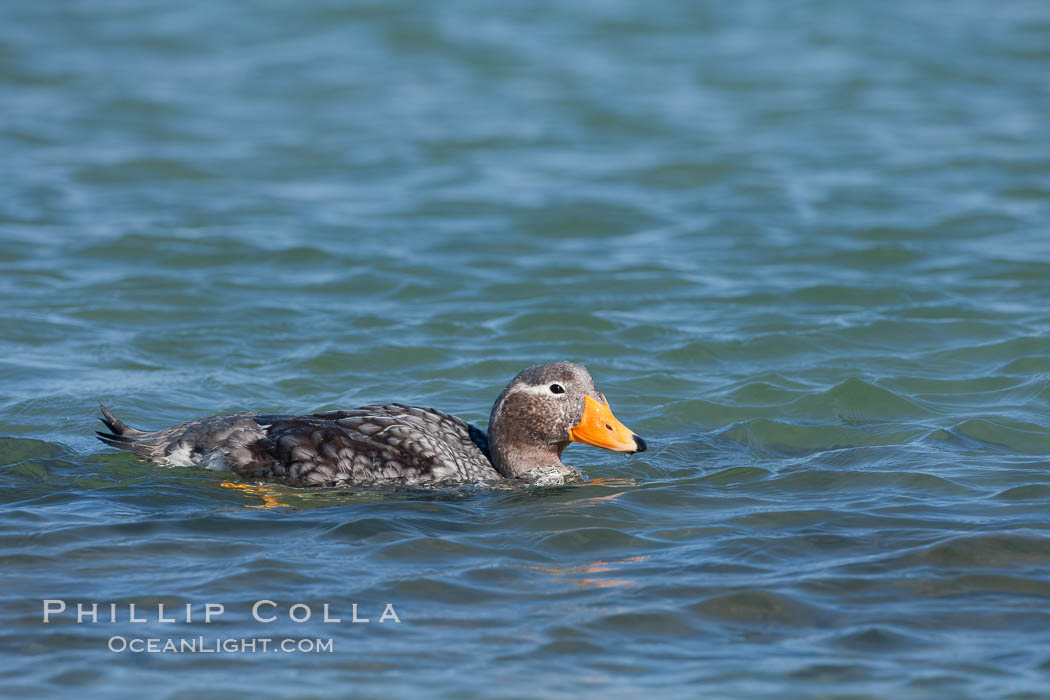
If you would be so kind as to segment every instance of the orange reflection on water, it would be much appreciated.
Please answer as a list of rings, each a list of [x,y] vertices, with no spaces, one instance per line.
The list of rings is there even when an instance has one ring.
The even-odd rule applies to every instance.
[[[628,564],[645,561],[650,555],[639,555],[613,561],[607,561],[599,560],[585,564],[562,567],[556,566],[531,566],[527,568],[549,574],[556,580],[571,582],[582,588],[602,588],[618,586],[633,586],[638,584],[634,581],[627,579],[599,578],[588,577],[584,578],[574,578],[574,575],[601,573],[617,570]]]
[[[581,588],[603,588],[621,586],[631,586],[635,585],[635,581],[620,579],[570,579]]]
[[[593,485],[611,487],[634,486],[638,484],[634,479],[630,478],[613,477],[609,478],[598,477],[584,482],[585,485]],[[591,502],[614,501],[624,494],[625,490],[605,496],[595,496],[578,499],[576,501],[586,503]]]
[[[291,507],[291,506],[277,499],[273,494],[266,486],[258,484],[249,484],[230,482],[221,482],[220,486],[239,490],[243,492],[247,495],[257,497],[263,500],[263,504],[253,505],[245,505],[246,508],[259,509],[267,509],[281,507]]]
[[[615,487],[630,486],[634,486],[638,483],[635,479],[627,477],[610,477],[606,478],[601,477],[597,477],[583,482],[587,485],[595,485]]]

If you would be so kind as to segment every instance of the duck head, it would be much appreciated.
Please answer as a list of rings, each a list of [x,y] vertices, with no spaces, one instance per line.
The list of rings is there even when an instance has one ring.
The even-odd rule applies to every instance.
[[[490,453],[494,467],[502,476],[510,478],[539,467],[561,466],[561,452],[573,441],[626,453],[641,452],[647,449],[646,443],[614,417],[605,396],[597,390],[589,373],[583,366],[566,362],[529,367],[516,375],[495,401],[490,418],[488,434]]]

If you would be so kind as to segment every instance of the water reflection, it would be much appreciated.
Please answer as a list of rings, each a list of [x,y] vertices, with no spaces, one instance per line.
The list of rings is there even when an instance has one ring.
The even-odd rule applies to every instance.
[[[572,583],[581,588],[602,588],[639,585],[637,580],[622,578],[590,577],[592,576],[577,577],[581,574],[600,574],[617,571],[631,564],[642,562],[648,559],[650,555],[637,555],[614,560],[597,560],[585,564],[562,566],[530,566],[524,568],[549,574],[554,581]]]

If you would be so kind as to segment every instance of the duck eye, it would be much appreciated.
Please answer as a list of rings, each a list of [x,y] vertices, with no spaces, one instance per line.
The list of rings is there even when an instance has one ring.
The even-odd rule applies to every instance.
[[[565,389],[559,384],[555,383],[549,386],[549,390],[554,394],[561,394],[565,393]]]

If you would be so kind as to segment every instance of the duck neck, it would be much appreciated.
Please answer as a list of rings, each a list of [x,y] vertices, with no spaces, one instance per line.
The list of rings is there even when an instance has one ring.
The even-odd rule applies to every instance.
[[[489,438],[489,447],[493,466],[504,478],[513,478],[533,469],[552,466],[563,466],[560,457],[564,446],[553,447],[521,444],[500,438],[500,432],[490,431]]]

